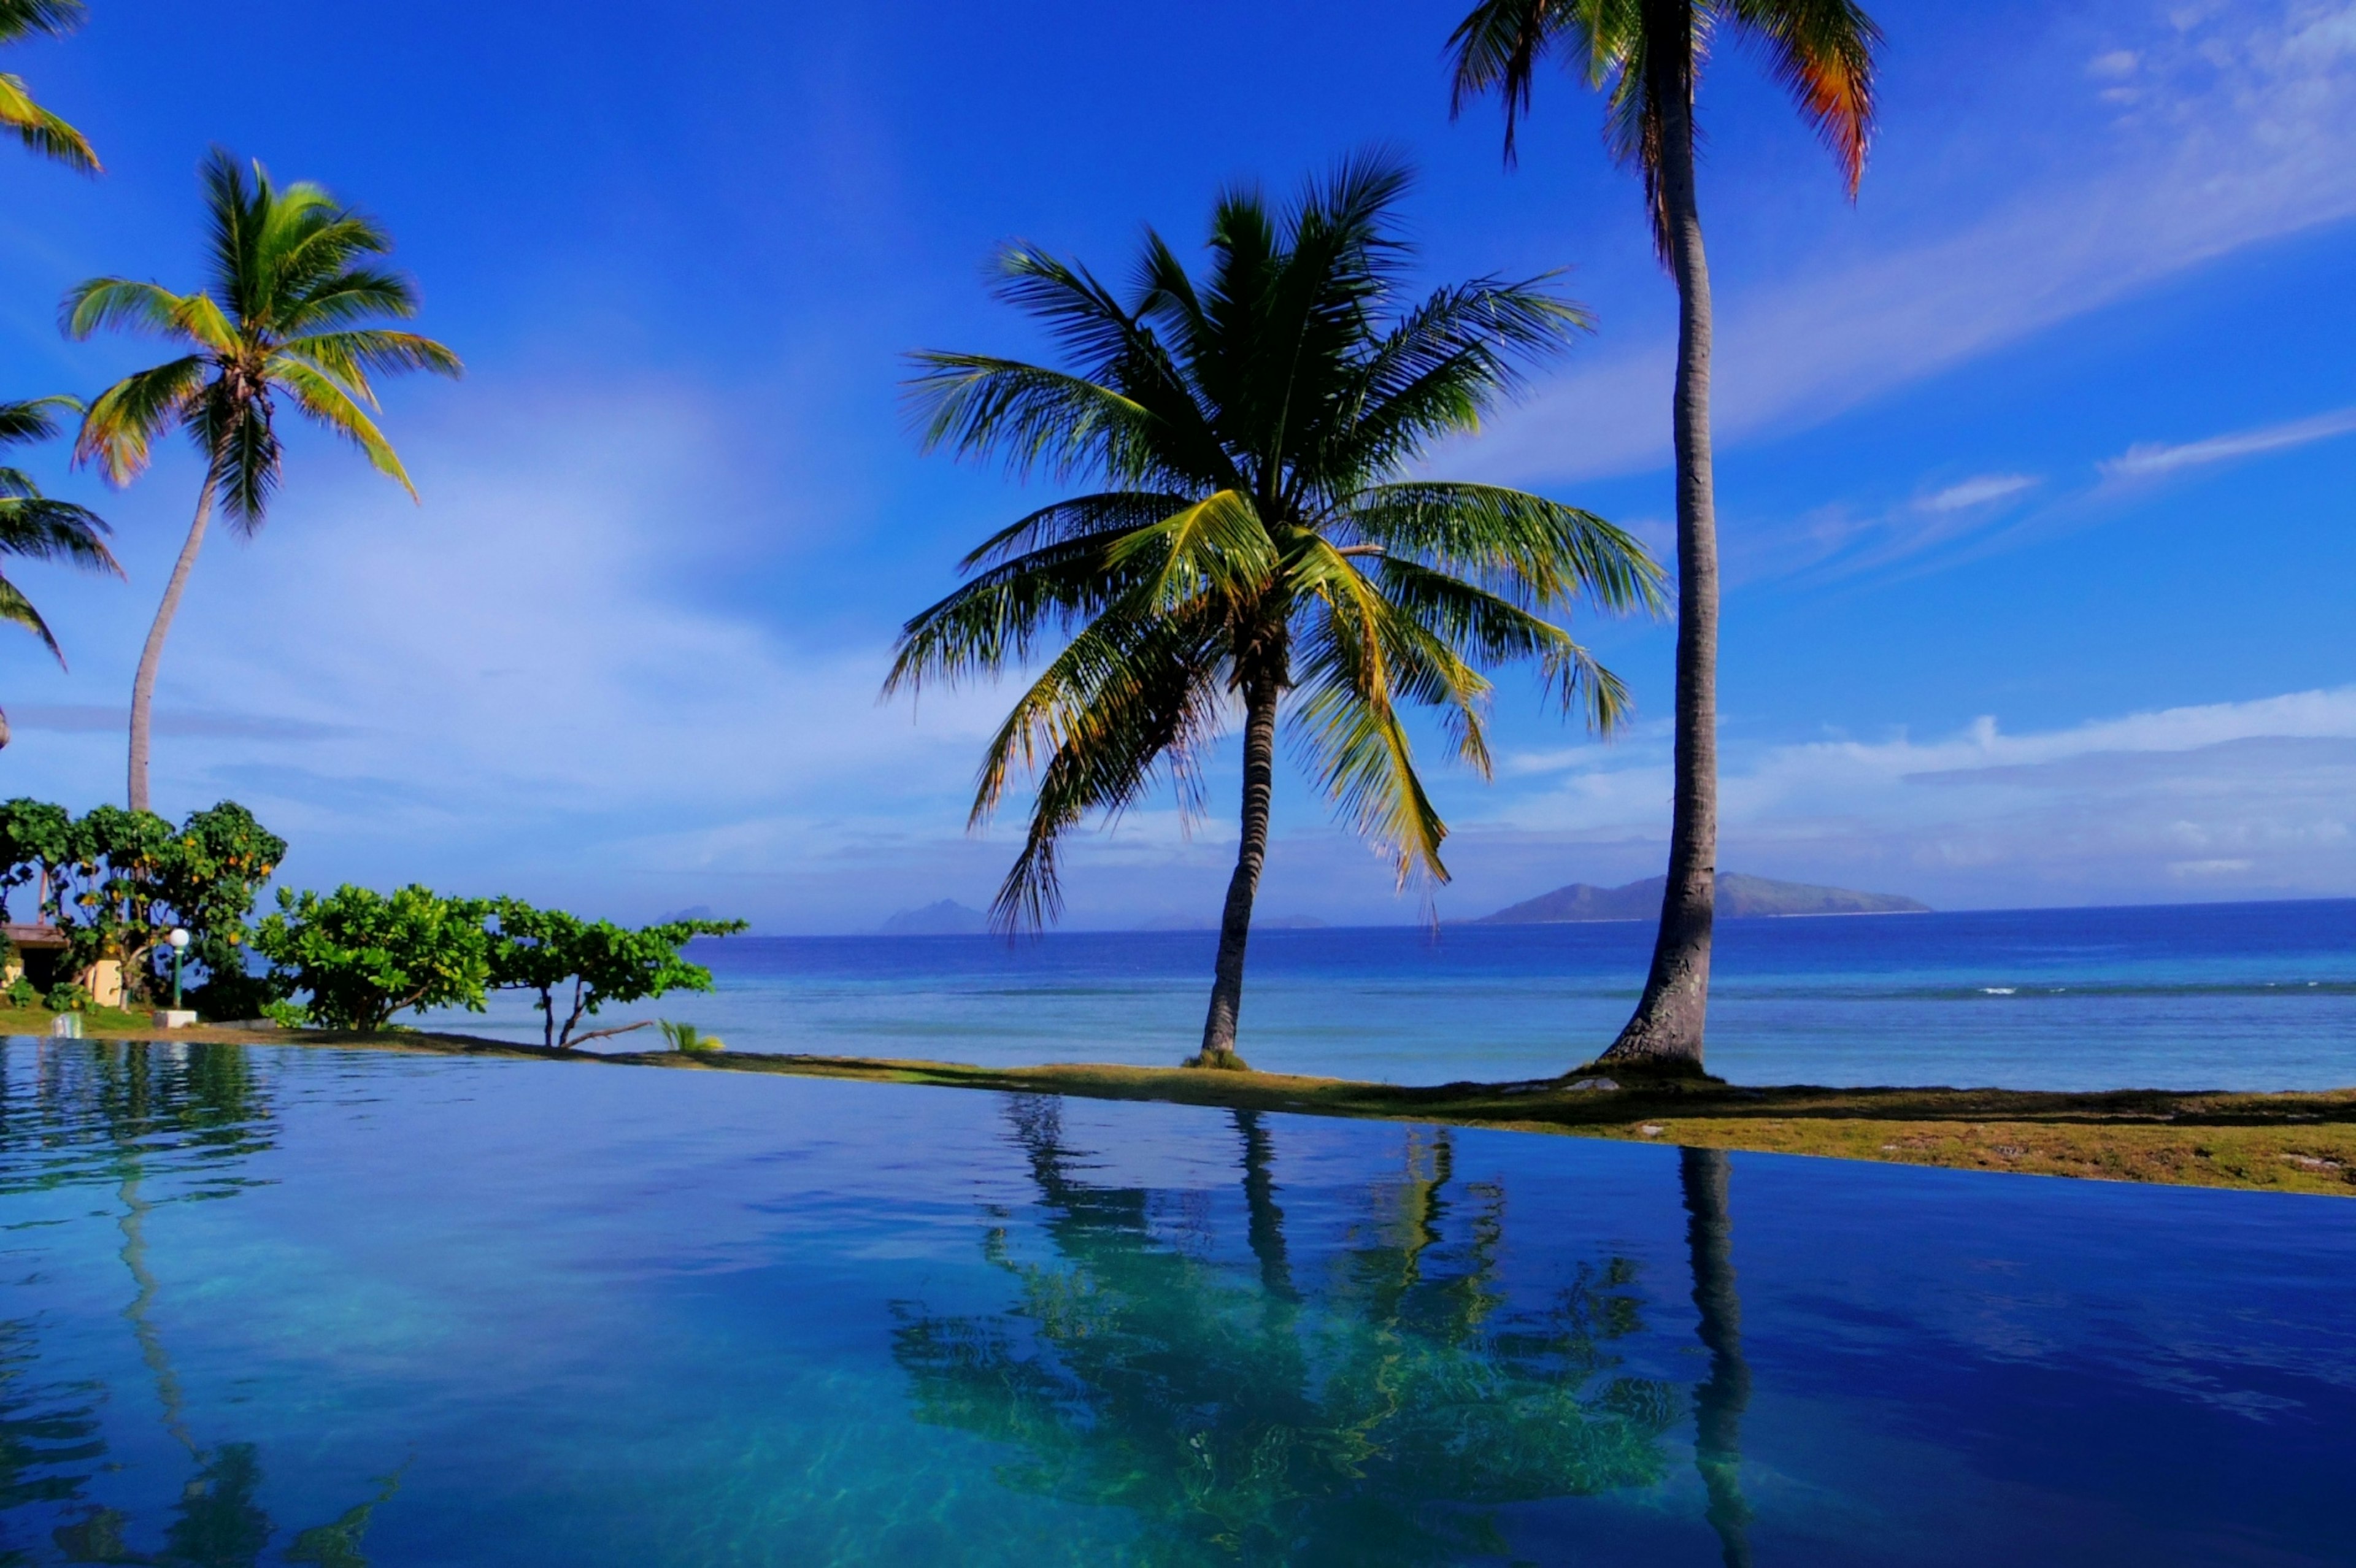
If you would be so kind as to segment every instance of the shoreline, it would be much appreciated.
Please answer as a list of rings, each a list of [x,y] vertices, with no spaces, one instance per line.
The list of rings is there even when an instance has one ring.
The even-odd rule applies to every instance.
[[[101,1025],[82,1039],[378,1050],[412,1053],[511,1057],[622,1066],[767,1073],[1421,1123],[2062,1178],[2356,1197],[2356,1089],[2255,1093],[2130,1090],[2077,1093],[1984,1089],[1734,1085],[1714,1081],[1629,1082],[1618,1089],[1571,1089],[1571,1078],[1412,1087],[1287,1074],[1066,1062],[1001,1069],[930,1061],[752,1052],[585,1052],[466,1035],[418,1032],[358,1034],[208,1025],[177,1030]],[[30,1015],[0,1008],[0,1032],[48,1043]]]

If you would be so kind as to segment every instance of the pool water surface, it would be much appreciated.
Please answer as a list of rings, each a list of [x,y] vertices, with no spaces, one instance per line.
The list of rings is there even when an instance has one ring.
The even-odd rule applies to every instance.
[[[770,1077],[317,1050],[10,1041],[0,1064],[0,1563],[2344,1563],[2356,1454],[2356,1203],[1680,1151],[1522,1135]]]

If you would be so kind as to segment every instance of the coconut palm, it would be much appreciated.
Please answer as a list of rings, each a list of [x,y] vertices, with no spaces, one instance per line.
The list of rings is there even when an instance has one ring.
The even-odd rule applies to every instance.
[[[1483,0],[1455,29],[1453,111],[1492,87],[1505,99],[1506,161],[1513,162],[1516,123],[1528,109],[1538,61],[1550,55],[1607,92],[1612,150],[1642,171],[1657,249],[1679,289],[1680,335],[1673,409],[1678,576],[1673,827],[1663,910],[1651,970],[1638,1008],[1604,1059],[1678,1072],[1701,1072],[1711,945],[1717,828],[1716,695],[1719,587],[1708,406],[1711,336],[1709,285],[1696,193],[1693,108],[1698,66],[1720,26],[1757,43],[1839,160],[1853,198],[1861,178],[1872,112],[1873,52],[1879,32],[1854,0]]]
[[[281,447],[273,424],[276,395],[283,394],[308,419],[357,445],[377,468],[416,495],[391,445],[369,416],[377,405],[370,375],[427,370],[455,376],[461,365],[451,350],[428,338],[368,323],[415,315],[418,296],[409,278],[370,263],[392,249],[387,231],[308,182],[278,188],[258,161],[248,170],[218,148],[200,168],[209,229],[209,289],[177,295],[155,283],[117,277],[94,278],[70,292],[62,308],[63,327],[77,339],[109,325],[147,332],[185,344],[191,352],[124,378],[101,394],[84,416],[77,444],[77,460],[97,462],[111,483],[125,485],[146,467],[155,437],[177,429],[193,439],[205,464],[194,518],[144,647],[134,683],[130,720],[128,792],[131,809],[147,809],[150,707],[163,645],[217,501],[241,537],[259,530],[281,477]]]
[[[0,125],[14,130],[27,148],[84,172],[97,172],[101,165],[89,143],[78,130],[35,101],[26,82],[15,74],[0,73]],[[81,0],[0,0],[0,45],[17,42],[30,36],[59,37],[80,26],[87,12]]]
[[[0,466],[0,553],[35,560],[64,560],[85,568],[123,573],[105,544],[108,526],[86,507],[44,496],[31,476],[13,466]],[[0,445],[48,439],[59,432],[58,412],[79,406],[70,398],[50,398],[0,404]],[[32,630],[63,667],[66,660],[57,638],[29,599],[5,573],[0,573],[0,618]],[[8,731],[5,713],[0,713],[0,748],[7,745]]]
[[[1037,469],[1100,486],[1037,510],[992,536],[962,562],[971,581],[906,624],[886,689],[1023,665],[1049,634],[1069,634],[989,743],[971,819],[987,821],[1018,764],[1038,772],[1027,838],[991,912],[1001,930],[1038,925],[1059,911],[1058,847],[1089,812],[1119,816],[1166,773],[1189,816],[1202,807],[1201,762],[1238,708],[1244,730],[1241,843],[1223,911],[1215,976],[1198,1063],[1233,1067],[1247,937],[1266,849],[1279,718],[1342,815],[1395,856],[1399,877],[1444,880],[1443,825],[1416,770],[1403,709],[1435,709],[1458,756],[1485,771],[1486,662],[1535,660],[1553,697],[1608,731],[1627,709],[1622,686],[1547,614],[1581,600],[1615,611],[1658,604],[1658,571],[1633,539],[1586,512],[1512,489],[1405,476],[1430,443],[1466,432],[1516,381],[1518,362],[1560,347],[1585,317],[1544,284],[1484,279],[1437,290],[1394,315],[1405,251],[1390,223],[1408,176],[1391,161],[1348,162],[1280,217],[1250,190],[1223,197],[1211,222],[1209,270],[1198,282],[1160,237],[1148,233],[1126,293],[1026,245],[1002,254],[1001,294],[1044,324],[1067,354],[1061,369],[983,355],[924,353],[910,389],[927,447],[1003,456],[1018,475]]]

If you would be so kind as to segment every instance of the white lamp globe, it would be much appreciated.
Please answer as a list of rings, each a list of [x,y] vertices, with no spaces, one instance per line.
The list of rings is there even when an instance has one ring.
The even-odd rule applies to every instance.
[[[190,934],[186,929],[176,927],[169,932],[166,940],[175,950],[185,949],[191,942]]]

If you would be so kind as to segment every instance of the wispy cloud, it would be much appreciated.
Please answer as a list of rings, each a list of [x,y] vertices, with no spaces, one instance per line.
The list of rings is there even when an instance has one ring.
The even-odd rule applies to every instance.
[[[2099,471],[2106,481],[2124,482],[2151,479],[2191,468],[2290,449],[2356,432],[2356,406],[2286,422],[2179,444],[2137,443],[2119,456],[2099,464]]]
[[[354,733],[352,727],[269,715],[209,710],[163,709],[153,714],[152,730],[157,735],[221,737],[295,741],[327,739]],[[128,709],[93,705],[59,704],[27,704],[9,710],[11,727],[21,730],[120,735],[127,729]]]
[[[1943,514],[1975,509],[2018,496],[2035,487],[2040,481],[2033,475],[2001,474],[1977,476],[1945,486],[1914,502],[1915,509],[1925,513]]]

